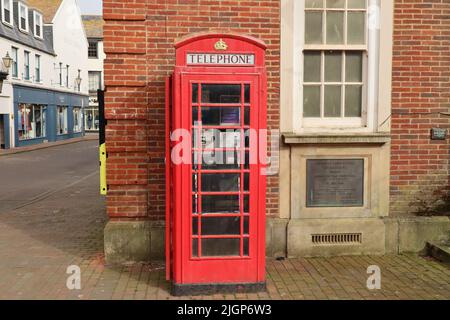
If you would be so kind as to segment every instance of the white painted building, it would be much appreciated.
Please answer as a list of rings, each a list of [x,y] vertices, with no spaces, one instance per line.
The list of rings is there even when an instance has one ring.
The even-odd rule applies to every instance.
[[[99,116],[98,105],[97,90],[104,90],[104,61],[106,57],[103,44],[103,26],[104,24],[103,17],[98,15],[83,15],[82,17],[85,31],[87,36],[89,46],[88,51],[88,73],[89,95],[89,107],[85,108],[85,131],[98,131],[99,127]]]
[[[88,104],[88,61],[87,54],[88,46],[79,8],[75,0],[0,0],[1,17],[0,26],[0,56],[4,57],[8,53],[14,61],[8,71],[9,75],[0,94],[0,129],[0,143],[4,149],[46,142],[73,138],[84,135],[83,120],[83,110]]]

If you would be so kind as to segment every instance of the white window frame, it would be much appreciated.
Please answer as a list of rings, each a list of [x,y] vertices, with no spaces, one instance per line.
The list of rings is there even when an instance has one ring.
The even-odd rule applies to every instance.
[[[33,12],[34,22],[34,27],[33,25],[34,31],[34,35],[36,38],[43,39],[43,18],[42,14],[36,11]],[[41,29],[40,30],[40,35],[41,36],[37,35],[37,28]]]
[[[42,83],[42,78],[41,61],[41,55],[35,54],[35,74],[34,78],[36,83]]]
[[[2,0],[2,8],[1,12],[2,20],[3,23],[9,26],[13,26],[14,22],[13,7],[13,0]],[[5,11],[5,4],[7,3],[9,4],[10,12],[10,21],[7,21],[5,18],[4,9]]]
[[[18,2],[18,20],[19,30],[23,32],[29,32],[29,21],[28,10],[29,10],[27,6],[21,2]],[[22,28],[22,22],[21,24],[22,16],[22,10],[20,9],[24,9],[25,11],[25,28],[26,29]]]
[[[88,82],[89,92],[96,93],[97,91],[97,90],[102,89],[102,72],[100,71],[89,71],[88,74]],[[98,88],[94,89],[96,90],[92,90],[91,91],[93,82],[94,77],[98,80]]]
[[[282,98],[282,109],[284,104],[289,104],[291,109],[286,112],[285,123],[290,121],[289,125],[284,125],[292,132],[302,134],[322,132],[340,133],[365,132],[374,132],[375,126],[379,88],[378,83],[380,40],[380,28],[369,28],[372,22],[371,12],[380,12],[380,0],[368,0],[367,9],[366,46],[350,46],[344,45],[340,49],[339,45],[305,45],[305,1],[285,0],[282,3],[287,14],[291,15],[286,22],[282,22],[282,42],[286,43],[291,41],[282,52],[284,56],[289,49],[288,57],[282,64],[282,78],[283,85],[282,94],[290,95]],[[365,86],[363,94],[362,118],[303,118],[303,76],[304,50],[311,49],[325,50],[330,49],[345,50],[351,47],[353,49],[364,49],[367,53],[363,63],[363,81]]]
[[[11,73],[12,77],[16,79],[19,77],[19,49],[16,47],[12,46],[11,49],[11,57],[13,60],[11,67],[12,68]],[[15,65],[15,69],[14,67]]]
[[[32,80],[31,79],[31,62],[30,60],[31,52],[26,50],[24,52],[24,67],[23,80],[28,81]]]

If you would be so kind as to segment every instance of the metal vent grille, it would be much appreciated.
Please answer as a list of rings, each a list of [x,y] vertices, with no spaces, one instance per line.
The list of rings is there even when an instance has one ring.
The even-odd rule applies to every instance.
[[[362,244],[362,233],[342,233],[340,234],[312,234],[312,243],[316,245],[347,245]]]

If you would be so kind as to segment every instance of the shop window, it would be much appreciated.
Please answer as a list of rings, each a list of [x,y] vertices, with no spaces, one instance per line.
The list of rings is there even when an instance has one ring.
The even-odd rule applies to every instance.
[[[78,133],[82,131],[82,109],[79,107],[74,107],[73,110],[73,131],[74,133]]]
[[[18,49],[14,47],[12,47],[12,76],[13,78],[17,78],[18,76]]]
[[[33,15],[34,19],[34,33],[35,37],[42,39],[43,37],[43,19],[42,14],[38,13],[39,12],[34,11]]]
[[[61,135],[69,133],[68,132],[68,107],[64,106],[58,106],[57,109],[57,135]]]
[[[30,80],[30,53],[28,51],[24,51],[24,74],[23,76],[24,80]]]
[[[85,124],[85,130],[90,131],[98,131],[99,129],[99,114],[98,109],[94,108],[92,109],[85,109],[85,118],[84,116]]]
[[[28,32],[29,31],[28,20],[28,7],[22,3],[20,2],[18,3],[19,9],[19,29],[24,32]]]
[[[31,139],[42,138],[46,136],[46,107],[39,105],[24,104],[20,104],[18,112],[18,128],[19,140],[27,140]]]
[[[13,0],[2,0],[2,22],[4,23],[12,26],[13,24]]]

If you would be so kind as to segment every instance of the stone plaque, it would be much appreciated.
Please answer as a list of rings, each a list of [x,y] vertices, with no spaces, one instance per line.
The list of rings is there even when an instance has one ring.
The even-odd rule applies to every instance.
[[[306,168],[307,174],[306,191],[307,189],[307,199],[306,203],[307,207],[360,207],[364,206],[364,159],[318,159],[316,160],[307,160],[307,164]]]

